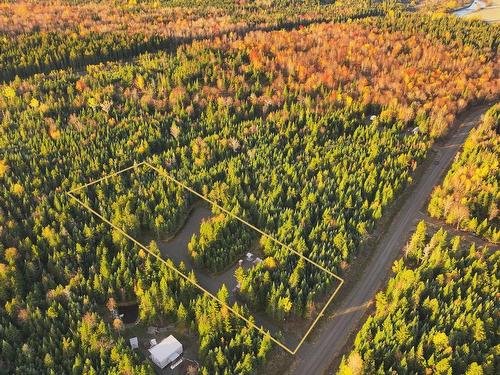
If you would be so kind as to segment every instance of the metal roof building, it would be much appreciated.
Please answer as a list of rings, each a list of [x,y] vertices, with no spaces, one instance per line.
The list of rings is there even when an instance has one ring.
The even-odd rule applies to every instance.
[[[173,336],[171,335],[161,341],[161,342],[149,349],[151,359],[158,367],[162,369],[169,364],[174,361],[182,354],[183,350],[182,344]]]

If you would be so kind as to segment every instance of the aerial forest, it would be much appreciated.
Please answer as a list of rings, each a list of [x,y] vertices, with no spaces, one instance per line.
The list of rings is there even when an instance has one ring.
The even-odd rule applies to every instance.
[[[78,70],[89,64],[120,59],[128,59],[144,52],[162,50],[174,51],[180,44],[199,39],[209,39],[229,34],[242,34],[254,30],[286,29],[317,22],[334,21],[344,21],[382,14],[382,10],[377,7],[369,7],[366,1],[352,1],[348,6],[326,5],[319,9],[307,1],[298,1],[293,4],[270,4],[266,6],[256,6],[252,3],[236,5],[229,0],[201,1],[186,0],[168,1],[163,4],[152,0],[140,1],[74,1],[71,7],[67,5],[73,1],[52,1],[8,2],[0,5],[0,80],[10,81],[17,75],[23,77],[42,72],[70,67]]]
[[[499,28],[476,21],[456,21],[362,6],[345,7],[338,13],[332,3],[323,13],[314,2],[285,2],[268,14],[251,1],[237,14],[215,0],[205,13],[195,7],[164,8],[161,1],[153,8],[146,2],[114,8],[77,1],[61,2],[47,13],[45,1],[0,4],[0,60],[0,278],[0,373],[49,374],[153,373],[152,364],[131,349],[119,330],[99,313],[109,300],[139,302],[139,322],[152,325],[175,324],[196,337],[202,375],[253,374],[264,368],[273,348],[270,340],[191,284],[196,275],[184,279],[67,196],[66,192],[135,163],[146,161],[338,275],[349,269],[361,247],[396,200],[411,183],[433,144],[453,130],[457,116],[474,105],[498,101],[500,94],[497,48]],[[485,336],[492,328],[487,306],[495,303],[486,288],[495,289],[494,254],[474,249],[466,250],[440,233],[425,247],[423,240],[407,251],[410,265],[396,264],[401,283],[377,297],[377,312],[359,335],[376,338],[372,348],[357,340],[356,353],[368,374],[391,369],[452,368],[464,373],[472,366],[491,369],[492,345]],[[231,307],[249,317],[253,308],[275,321],[312,316],[335,283],[325,272],[218,211],[191,240],[189,251],[197,265],[214,273],[229,267],[251,247],[258,245],[265,261],[237,273],[240,301]],[[137,171],[81,189],[74,195],[130,234],[152,233],[158,240],[174,234],[199,199],[154,174]],[[498,186],[482,165],[485,156],[493,161],[496,144],[487,135],[498,130],[498,109],[493,109],[468,142],[452,174],[470,173],[489,192],[484,196],[474,193],[474,185],[453,194],[453,177],[447,177],[442,189],[470,211],[467,220],[453,221],[440,205],[446,198],[437,190],[432,201],[439,216],[494,240],[498,234]],[[401,25],[403,17],[412,17],[426,27],[423,31]],[[477,343],[466,349],[460,340],[470,334],[477,335]],[[436,322],[436,329],[418,325],[419,315]],[[422,341],[408,342],[408,330],[422,333]],[[163,34],[144,26],[156,18]],[[386,359],[376,350],[397,346]],[[228,302],[228,290],[223,286],[216,297]],[[450,313],[445,316],[434,314],[440,304]],[[397,320],[397,339],[387,340]],[[401,302],[406,310],[393,318]],[[411,289],[419,279],[419,294]],[[156,242],[148,248],[159,254]],[[485,297],[473,300],[472,293]]]
[[[497,340],[498,318],[495,312],[498,308],[497,292],[500,286],[498,276],[499,252],[491,248],[477,248],[475,244],[464,242],[458,236],[452,237],[442,229],[433,234],[422,220],[418,225],[405,250],[406,257],[395,262],[393,266],[394,276],[389,280],[385,289],[376,295],[375,311],[367,320],[356,337],[353,350],[342,362],[338,374],[434,373],[439,374],[457,373],[470,375],[477,374],[495,374],[498,369],[498,344]]]
[[[499,214],[500,198],[500,189],[499,185],[500,177],[500,140],[499,136],[500,128],[500,105],[497,104],[489,109],[486,113],[482,122],[478,127],[472,130],[459,156],[455,161],[445,178],[443,184],[434,190],[428,209],[431,216],[442,219],[458,228],[470,231],[495,243],[500,243],[500,218]]]

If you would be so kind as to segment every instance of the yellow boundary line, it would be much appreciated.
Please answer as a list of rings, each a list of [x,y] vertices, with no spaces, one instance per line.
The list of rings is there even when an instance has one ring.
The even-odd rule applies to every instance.
[[[144,160],[143,162],[136,164],[113,173],[105,176],[97,180],[93,181],[90,182],[86,184],[73,189],[68,192],[68,194],[73,193],[80,190],[92,185],[93,185],[105,180],[132,169],[135,169],[140,166],[145,164]]]
[[[271,340],[289,353],[295,355],[326,310],[344,283],[344,279],[333,273],[327,269],[273,237],[232,213],[189,187],[171,176],[162,169],[158,169],[145,161],[123,169],[81,186],[73,189],[66,193],[80,205],[119,232],[149,254],[164,264],[170,269],[183,278],[188,281],[222,305],[241,319],[264,335],[267,335]],[[275,338],[261,326],[260,327],[222,301],[216,296],[170,264],[163,258],[159,255],[154,253],[141,243],[86,204],[72,194],[80,190],[138,167],[144,165],[171,181],[199,197],[225,213],[236,219],[295,254],[301,257],[306,261],[312,264],[336,279],[340,281],[338,286],[323,307],[300,341],[293,350]]]

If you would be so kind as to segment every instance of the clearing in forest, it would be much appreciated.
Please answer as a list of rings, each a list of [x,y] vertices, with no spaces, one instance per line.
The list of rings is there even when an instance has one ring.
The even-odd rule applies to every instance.
[[[175,178],[161,167],[157,167],[147,162],[142,162],[71,190],[67,194],[85,209],[113,228],[113,237],[131,241],[146,253],[160,261],[180,277],[191,283],[248,324],[263,334],[268,335],[272,341],[291,354],[295,354],[316,325],[344,283],[344,279],[245,220],[233,210],[229,210],[208,197]],[[244,286],[240,285],[235,274],[247,271],[253,267],[265,267],[290,266],[289,264],[277,265],[269,254],[256,248],[256,243],[267,249],[276,248],[295,254],[299,258],[295,260],[311,266],[310,271],[318,270],[327,274],[331,281],[328,285],[335,288],[331,295],[319,298],[323,304],[319,312],[312,307],[307,319],[299,318],[289,322],[276,311],[273,316],[274,320],[260,311],[251,311],[252,317],[244,316],[244,308],[235,308],[234,301],[245,307],[246,300],[236,299],[233,295],[224,302],[218,293],[222,285],[239,296],[244,295]],[[150,186],[133,189],[128,187],[130,182],[130,174],[148,172]],[[180,218],[178,212],[169,210],[161,205],[167,198],[181,205],[187,214]],[[140,221],[153,220],[156,236],[138,231]],[[102,196],[112,195],[121,199],[110,204],[102,201]],[[214,231],[220,235],[214,246],[210,247],[210,237]],[[305,321],[311,321],[303,335],[296,336]],[[144,244],[155,238],[161,243],[153,248]],[[149,214],[149,210],[161,211],[163,215],[158,215],[152,220]],[[190,194],[198,203],[193,204],[182,194]],[[175,233],[170,239],[159,238],[167,232]],[[169,182],[170,188],[158,185],[161,180]],[[91,207],[91,195],[99,208]],[[222,257],[225,262],[215,262]],[[84,191],[88,196],[79,196]],[[169,226],[168,220],[176,224]],[[200,271],[200,265],[206,269]],[[157,196],[151,199],[150,194]],[[114,189],[114,195],[109,192]],[[286,323],[285,327],[280,325]]]

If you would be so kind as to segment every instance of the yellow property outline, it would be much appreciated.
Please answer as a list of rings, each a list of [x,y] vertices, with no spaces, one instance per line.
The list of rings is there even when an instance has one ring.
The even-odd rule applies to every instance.
[[[300,253],[239,217],[209,199],[171,176],[166,171],[157,168],[145,161],[144,161],[105,176],[99,179],[73,189],[66,193],[69,196],[79,204],[123,235],[149,254],[164,264],[174,272],[207,294],[241,319],[264,335],[269,337],[272,341],[291,354],[295,355],[322,316],[342,286],[344,282],[342,278]],[[223,302],[216,296],[181,272],[175,267],[171,265],[159,255],[154,253],[134,238],[76,197],[73,193],[112,177],[136,168],[144,165],[171,181],[192,193],[220,210],[250,227],[262,235],[268,238],[317,267],[339,281],[340,283],[321,310],[296,347],[291,349],[270,334],[263,326],[259,327],[253,322],[236,311],[230,306]]]

